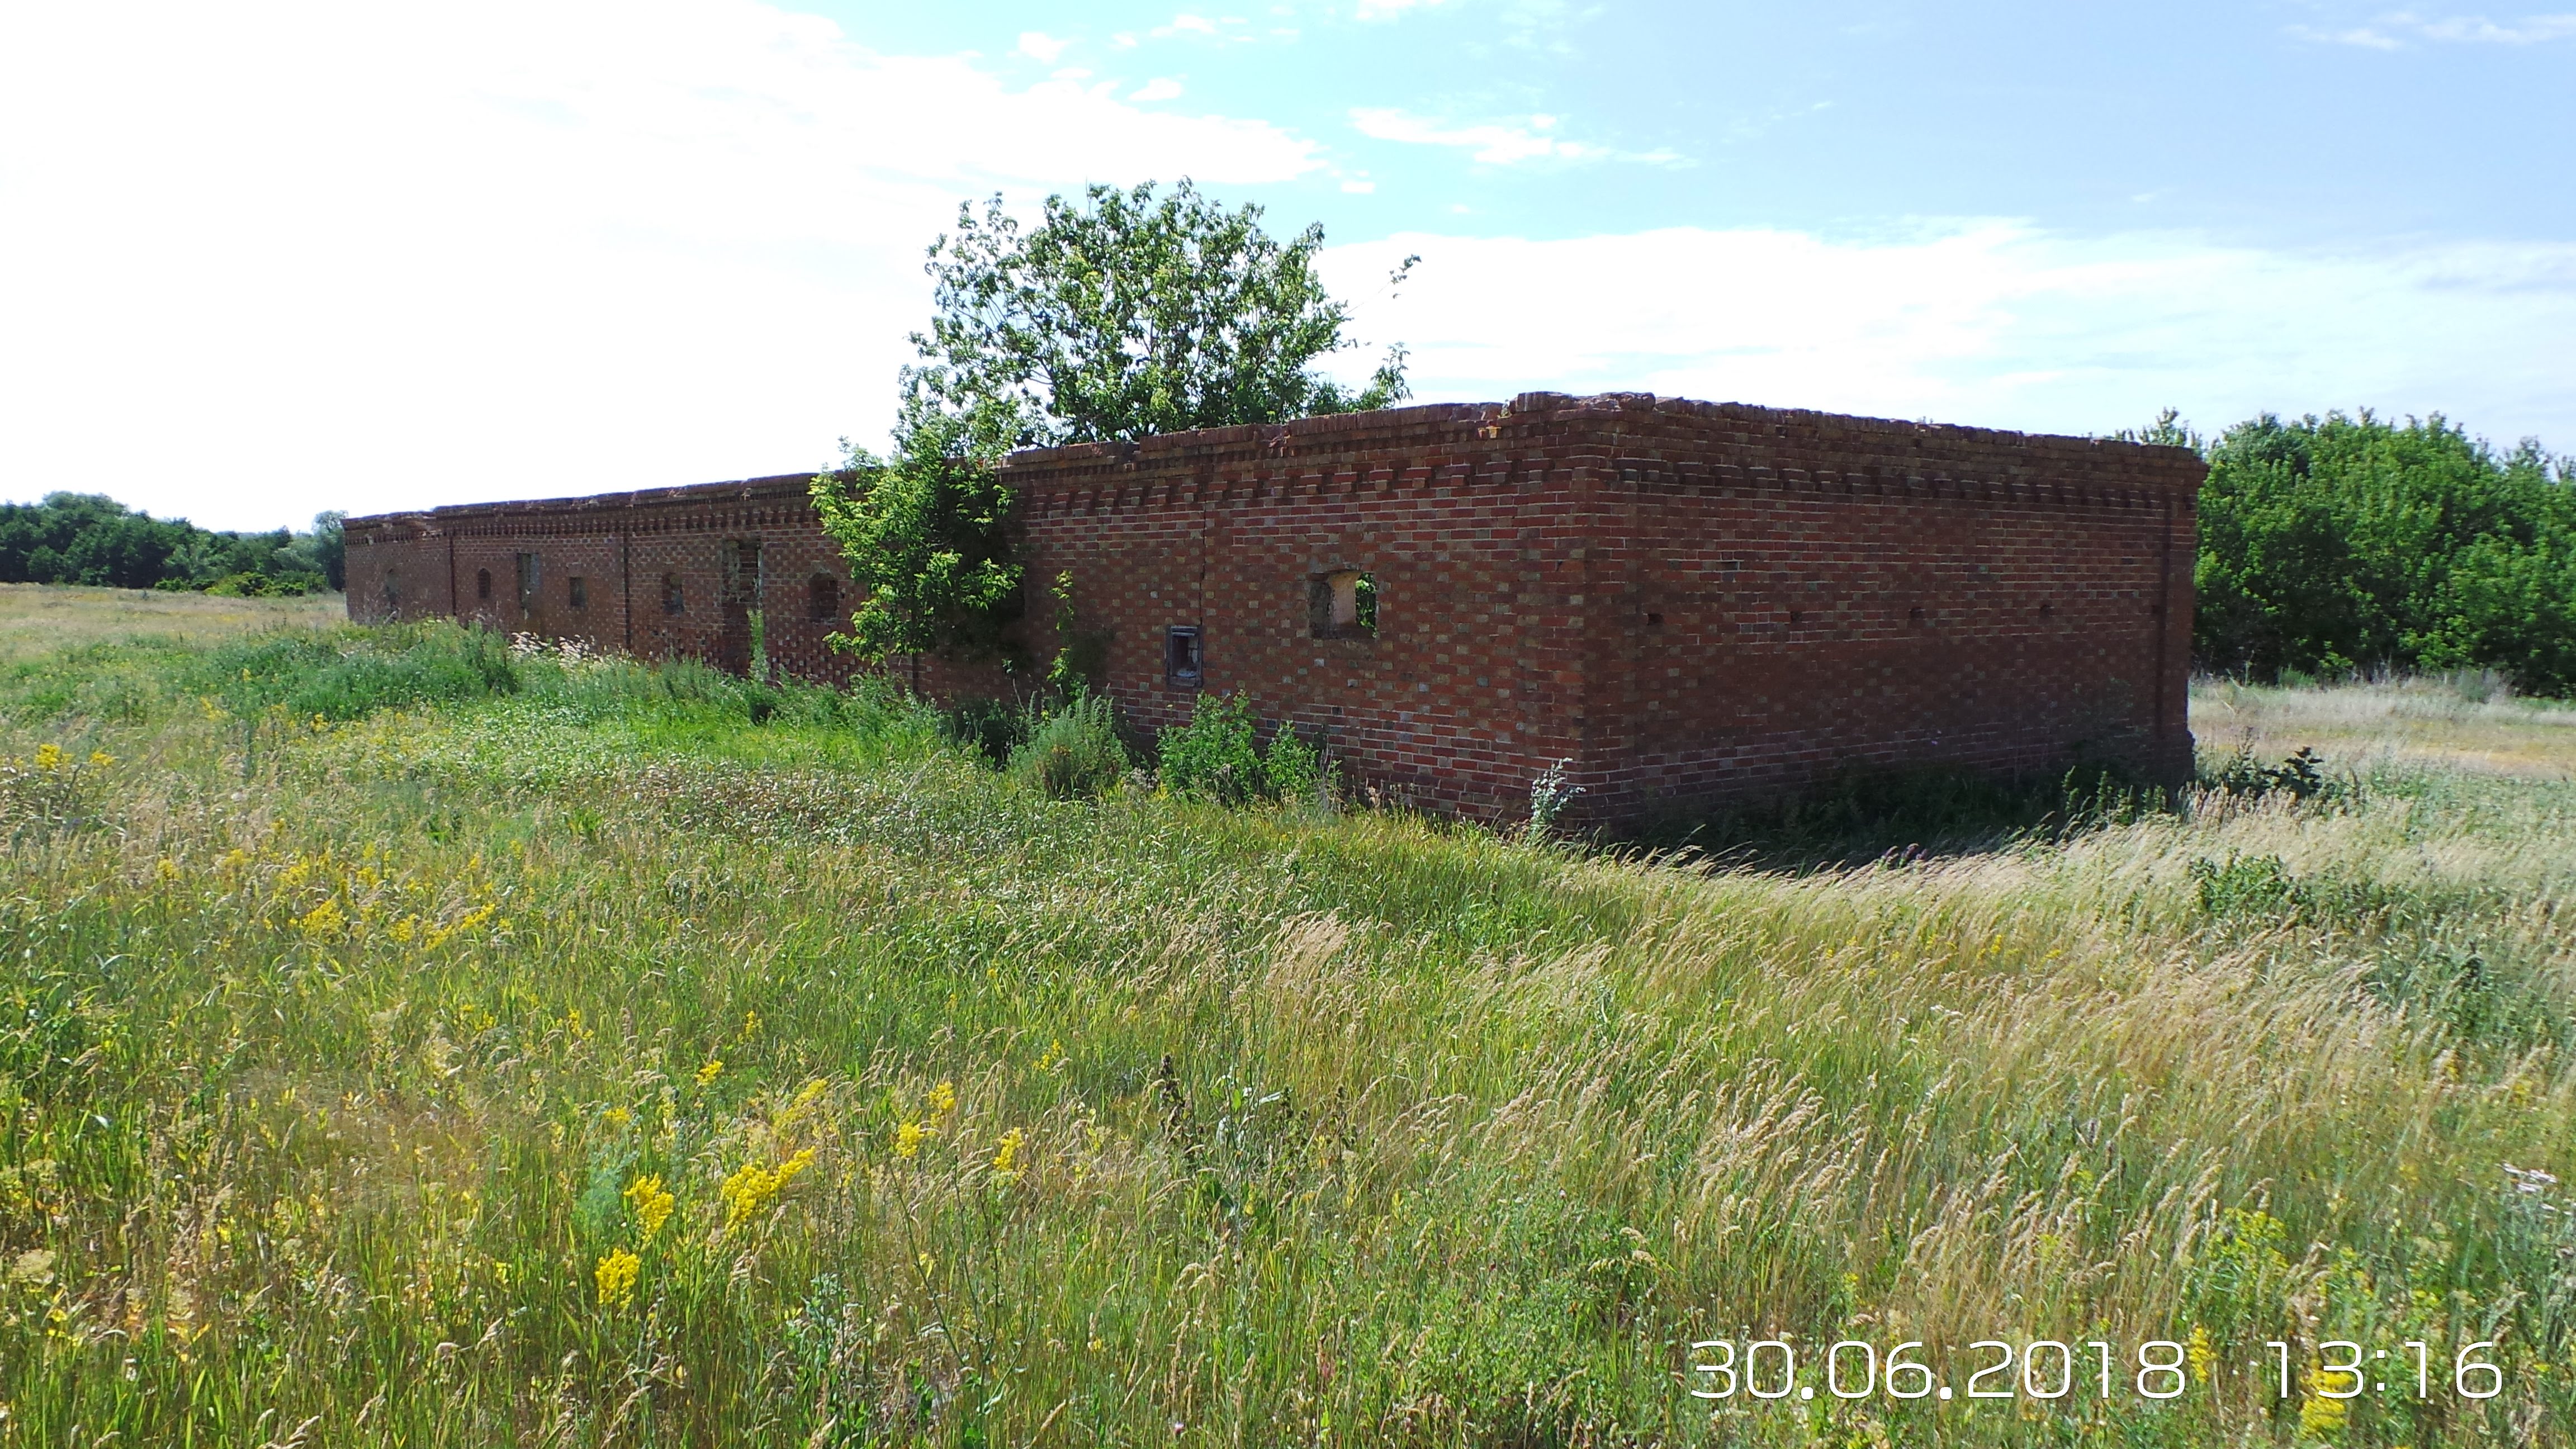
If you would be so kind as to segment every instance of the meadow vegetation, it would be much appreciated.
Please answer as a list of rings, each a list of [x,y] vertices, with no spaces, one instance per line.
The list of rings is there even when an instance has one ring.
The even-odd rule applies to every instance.
[[[2315,746],[2317,788],[2218,789],[1854,865],[1794,870],[1586,849],[1330,805],[1323,789],[1154,792],[1080,720],[1004,769],[896,692],[754,685],[701,669],[533,650],[435,624],[366,632],[254,600],[223,614],[137,612],[130,595],[0,595],[0,1366],[0,1442],[84,1445],[904,1444],[2525,1444],[2563,1441],[2576,1385],[2576,1084],[2567,903],[2576,872],[2576,711],[2516,701],[2472,679],[2314,690],[2207,686],[2194,703],[2211,770]],[[1691,1342],[1761,1332],[1798,1341],[2175,1340],[2191,1345],[2189,1393],[2013,1403],[1695,1400]],[[2497,1342],[2498,1396],[2318,1395],[2312,1355],[2322,1340]],[[2277,1403],[2262,1363],[2266,1339],[2298,1345],[2300,1388]]]

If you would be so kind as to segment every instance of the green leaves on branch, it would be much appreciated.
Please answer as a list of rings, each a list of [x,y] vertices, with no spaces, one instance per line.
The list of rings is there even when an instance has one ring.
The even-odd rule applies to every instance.
[[[2366,412],[2285,422],[2268,414],[2230,429],[2207,449],[2212,469],[2201,497],[2195,649],[2204,667],[2271,677],[2286,669],[2329,675],[2378,668],[2497,668],[2527,692],[2576,693],[2576,467],[2528,442],[2504,457],[2439,416],[2395,426]],[[2147,440],[2197,442],[2184,435]]]
[[[961,207],[957,230],[929,248],[937,309],[929,333],[912,336],[923,362],[903,372],[904,398],[891,461],[852,449],[844,466],[815,479],[813,495],[823,522],[847,553],[863,599],[837,644],[874,663],[896,653],[995,658],[1011,653],[1010,628],[1023,610],[1021,567],[1012,559],[1007,528],[1012,500],[996,469],[1011,450],[1384,407],[1405,397],[1402,348],[1392,349],[1367,386],[1352,390],[1310,370],[1319,359],[1344,348],[1348,309],[1326,292],[1312,267],[1324,233],[1313,225],[1284,244],[1262,231],[1259,206],[1225,210],[1185,181],[1160,198],[1150,182],[1128,191],[1093,185],[1079,204],[1051,196],[1040,224],[1024,232],[994,198],[981,218]],[[1066,616],[1059,624],[1067,645],[1050,679],[1066,693],[1095,665]]]
[[[957,228],[929,251],[937,311],[929,333],[912,338],[926,363],[906,376],[909,386],[950,414],[1008,421],[1009,447],[1132,439],[1187,429],[1281,422],[1304,416],[1385,407],[1405,397],[1402,348],[1392,349],[1368,386],[1349,389],[1311,371],[1318,360],[1346,348],[1347,306],[1331,297],[1312,268],[1324,234],[1316,224],[1284,243],[1264,232],[1258,205],[1227,211],[1184,181],[1163,197],[1150,182],[1126,191],[1094,184],[1079,203],[1050,196],[1040,225],[1025,232],[994,197],[981,218],[961,207]]]
[[[873,664],[891,655],[928,653],[973,658],[1000,657],[1007,649],[1006,631],[1020,612],[1021,566],[1011,561],[1006,529],[1012,498],[995,473],[990,452],[977,452],[971,423],[916,404],[907,408],[896,458],[882,462],[860,448],[850,448],[844,467],[816,477],[811,492],[822,526],[842,545],[861,598],[845,632],[831,635],[831,643]]]

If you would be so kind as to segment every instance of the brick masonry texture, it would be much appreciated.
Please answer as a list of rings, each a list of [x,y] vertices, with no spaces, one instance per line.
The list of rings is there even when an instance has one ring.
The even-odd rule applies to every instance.
[[[1791,792],[1844,772],[1931,765],[2022,775],[2098,760],[2171,782],[2192,768],[2185,717],[2200,460],[2188,450],[1617,394],[1588,398],[1533,392],[1509,404],[1437,405],[1026,452],[1006,463],[1028,588],[1028,652],[1052,654],[1050,582],[1070,572],[1081,628],[1108,641],[1105,687],[1139,725],[1178,723],[1200,691],[1243,693],[1263,719],[1322,737],[1358,782],[1421,805],[1499,821],[1525,812],[1532,778],[1562,760],[1582,820],[1621,823]],[[740,668],[748,656],[748,610],[763,607],[772,659],[806,678],[845,681],[852,666],[823,647],[850,589],[837,548],[816,523],[803,476],[348,520],[350,609],[354,618],[445,616]],[[1379,604],[1374,638],[1317,627],[1317,581],[1348,570],[1372,576]],[[923,660],[897,668],[937,698],[1009,695],[1014,680],[997,669]],[[1166,680],[1167,630],[1201,630],[1205,670],[1195,689]],[[523,603],[520,556],[536,558]]]

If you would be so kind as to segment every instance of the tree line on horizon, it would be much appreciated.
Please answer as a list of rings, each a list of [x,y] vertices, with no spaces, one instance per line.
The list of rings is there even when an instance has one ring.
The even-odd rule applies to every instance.
[[[2495,671],[2524,693],[2576,697],[2576,457],[2552,456],[2533,438],[2503,452],[2439,414],[2397,423],[2366,409],[2286,420],[2267,412],[2206,439],[2180,424],[2171,411],[2133,439],[2191,447],[2211,465],[2199,504],[2194,659],[2201,670],[2268,683],[2297,677],[2342,678],[2398,672]]]
[[[345,586],[342,513],[317,513],[310,530],[210,531],[182,519],[157,519],[104,495],[56,492],[33,504],[0,504],[0,582],[80,585],[253,596],[289,596],[340,590]]]

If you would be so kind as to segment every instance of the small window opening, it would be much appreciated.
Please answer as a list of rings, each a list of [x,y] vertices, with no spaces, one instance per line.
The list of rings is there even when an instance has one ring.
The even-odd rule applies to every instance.
[[[682,613],[685,607],[684,588],[680,577],[675,573],[667,573],[662,576],[661,584],[663,613],[674,615]]]
[[[533,552],[523,552],[516,555],[518,603],[523,613],[532,609],[537,601],[540,578],[539,555]]]
[[[489,569],[478,569],[476,579],[476,599],[487,602],[492,598],[492,576]]]
[[[1659,612],[1648,612],[1645,621],[1648,627],[1661,627],[1664,622],[1664,615]]]
[[[1197,688],[1201,684],[1203,665],[1201,630],[1195,626],[1172,626],[1166,630],[1166,682],[1168,686],[1180,688]]]
[[[1314,638],[1373,638],[1377,632],[1378,588],[1372,575],[1354,570],[1340,570],[1315,577],[1310,587],[1310,622]]]
[[[807,611],[810,620],[829,621],[837,619],[840,613],[840,581],[829,574],[818,574],[811,576],[808,585]]]
[[[383,576],[381,586],[381,594],[384,604],[389,608],[397,606],[399,602],[399,593],[395,571],[388,569]]]
[[[585,609],[587,604],[586,587],[586,579],[582,576],[571,576],[568,580],[568,598],[571,607],[575,609]]]
[[[762,543],[757,539],[727,539],[723,552],[723,583],[726,605],[738,604],[751,608],[761,608],[764,581]]]

